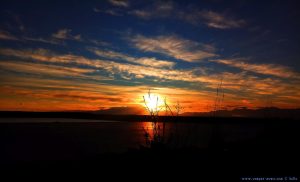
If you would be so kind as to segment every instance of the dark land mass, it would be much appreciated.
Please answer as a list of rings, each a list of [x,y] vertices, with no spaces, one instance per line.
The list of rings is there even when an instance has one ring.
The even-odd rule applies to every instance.
[[[81,119],[100,120],[121,121],[142,121],[149,118],[147,117],[149,116],[139,115],[121,115],[103,114],[99,114],[96,112],[32,112],[12,111],[0,111],[0,118],[60,118],[77,119]]]
[[[241,178],[250,177],[290,177],[299,181],[300,143],[300,121],[292,117],[254,117],[250,118],[238,117],[185,117],[181,116],[176,119],[169,117],[160,117],[165,121],[186,122],[192,124],[191,129],[206,123],[212,128],[211,136],[205,140],[209,143],[205,148],[189,145],[173,148],[164,143],[154,143],[149,146],[141,145],[135,149],[130,147],[124,152],[99,152],[101,148],[91,147],[100,140],[106,140],[104,136],[113,134],[122,137],[122,131],[118,130],[114,133],[102,133],[106,130],[100,130],[98,122],[74,123],[41,123],[20,123],[0,123],[0,153],[1,173],[8,176],[12,179],[16,177],[24,179],[28,177],[40,180],[47,179],[62,179],[61,175],[70,180],[75,178],[90,182],[89,178],[96,178],[101,181],[116,180],[120,177],[124,180],[157,180],[208,181],[248,181]],[[93,113],[71,112],[1,112],[1,118],[65,118],[128,121],[147,121],[147,116],[106,115]],[[252,135],[258,126],[259,132],[252,137],[238,138],[242,136]],[[232,140],[227,140],[224,131],[234,136]],[[9,156],[20,156],[19,159],[10,158]],[[186,133],[194,131],[188,129]]]
[[[283,118],[300,119],[300,109],[282,109],[274,107],[267,107],[265,108],[255,109],[239,108],[231,110],[219,110],[215,112],[187,112],[182,114],[182,116],[208,116],[229,117],[234,117],[255,118]]]
[[[222,110],[207,112],[187,112],[183,113],[178,116],[174,117],[170,116],[159,116],[160,120],[166,122],[172,121],[183,122],[192,122],[207,121],[211,122],[218,121],[223,121],[222,117],[223,118],[228,121],[237,121],[242,120],[243,122],[247,121],[254,122],[264,120],[268,120],[272,119],[272,121],[276,120],[283,120],[287,119],[292,120],[300,120],[300,109],[281,109],[273,107],[268,108],[254,109],[241,108],[232,110]],[[72,111],[74,112],[34,112],[12,111],[0,111],[0,118],[59,118],[82,119],[107,120],[120,121],[145,121],[149,120],[149,116],[145,115],[125,114],[125,107],[117,108],[96,111],[86,112]],[[120,109],[120,113],[114,111],[119,111]]]

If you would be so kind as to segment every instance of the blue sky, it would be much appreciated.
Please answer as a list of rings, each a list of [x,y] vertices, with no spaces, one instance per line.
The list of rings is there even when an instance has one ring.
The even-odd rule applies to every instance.
[[[299,6],[296,0],[280,1],[224,1],[220,0],[202,1],[141,1],[125,0],[77,1],[12,1],[1,1],[0,13],[0,61],[1,85],[0,99],[10,104],[1,106],[0,110],[93,110],[101,108],[123,107],[138,108],[141,104],[141,95],[150,88],[162,96],[168,97],[171,103],[179,100],[190,111],[205,111],[212,107],[217,86],[222,82],[222,90],[226,95],[226,99],[222,104],[222,108],[248,107],[253,108],[272,106],[287,108],[300,107],[300,97],[299,26]]]

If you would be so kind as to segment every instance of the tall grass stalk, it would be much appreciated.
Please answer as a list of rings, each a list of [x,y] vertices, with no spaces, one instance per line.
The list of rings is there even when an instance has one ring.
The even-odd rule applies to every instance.
[[[223,77],[217,87],[215,100],[214,105],[213,115],[216,117],[217,116],[217,112],[222,108],[222,105],[224,101],[224,95],[225,97],[223,86]]]
[[[173,135],[176,135],[178,130],[177,127],[177,122],[173,124],[175,124],[175,134],[171,131],[167,141],[166,138],[166,124],[165,120],[161,120],[161,118],[159,118],[159,113],[163,108],[165,111],[165,116],[171,116],[171,119],[177,119],[179,115],[183,108],[177,100],[177,105],[175,105],[175,112],[173,111],[167,102],[167,98],[165,97],[164,97],[162,105],[159,105],[160,99],[159,101],[159,97],[154,97],[154,95],[152,95],[150,88],[146,96],[143,96],[144,105],[148,112],[150,117],[150,121],[152,124],[152,139],[151,136],[148,130],[144,129],[146,141],[146,144],[151,147],[158,146],[165,146],[166,142],[170,142],[173,137]],[[152,103],[155,101],[155,107],[152,106],[152,109],[148,104],[149,102]],[[158,123],[162,123],[162,134],[161,131],[160,124]]]

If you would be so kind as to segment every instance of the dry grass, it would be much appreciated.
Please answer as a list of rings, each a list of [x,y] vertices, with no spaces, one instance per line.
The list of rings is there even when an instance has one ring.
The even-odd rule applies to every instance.
[[[167,142],[171,141],[173,137],[172,136],[176,135],[177,131],[177,126],[176,121],[178,121],[179,115],[181,111],[182,113],[183,108],[180,104],[178,100],[177,103],[174,107],[174,112],[168,103],[166,97],[164,97],[162,106],[157,103],[161,102],[158,97],[154,97],[156,96],[152,95],[150,88],[148,92],[143,98],[144,104],[149,114],[150,120],[152,124],[152,129],[150,132],[149,130],[144,128],[144,134],[146,142],[146,146],[152,148],[166,146]],[[165,115],[171,117],[175,121],[174,125],[175,125],[174,131],[170,131],[170,136],[165,136],[166,125],[165,121],[161,121],[159,117],[159,114],[161,111],[165,111]],[[149,101],[153,103],[155,102],[156,107],[149,107],[148,103]],[[152,132],[152,134],[149,133]],[[162,129],[161,127],[162,124]]]

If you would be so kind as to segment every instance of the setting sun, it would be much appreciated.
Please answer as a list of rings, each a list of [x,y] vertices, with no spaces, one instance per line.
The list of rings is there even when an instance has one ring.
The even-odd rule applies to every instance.
[[[154,112],[158,112],[163,109],[161,108],[164,106],[164,102],[163,97],[158,94],[154,94],[149,92],[150,93],[148,93],[144,95],[143,96],[145,106],[148,111],[153,113]]]

